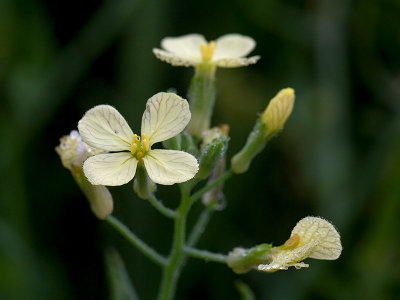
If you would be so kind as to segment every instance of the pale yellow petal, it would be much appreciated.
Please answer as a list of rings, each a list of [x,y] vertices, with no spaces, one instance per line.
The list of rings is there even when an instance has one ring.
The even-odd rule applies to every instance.
[[[89,146],[108,151],[117,151],[130,150],[131,140],[132,142],[133,133],[128,124],[121,114],[113,107],[108,105],[99,105],[87,111],[83,118],[79,121],[78,126],[79,132],[84,142],[86,142]]]
[[[174,66],[186,66],[186,67],[190,66],[194,66],[200,63],[200,58],[185,58],[169,52],[159,49],[155,48],[154,47],[153,52],[157,58],[170,64]]]
[[[200,45],[207,42],[203,36],[199,34],[189,34],[184,36],[176,37],[169,37],[162,39],[161,44],[162,48],[171,53],[179,57],[191,60],[201,60],[201,56]]]
[[[243,57],[249,54],[255,47],[256,43],[251,37],[245,36],[238,34],[228,34],[223,36],[222,36],[216,40],[215,50],[213,60],[216,60],[228,58],[238,58]]]
[[[195,157],[185,152],[181,151],[169,150],[155,149],[150,151],[143,159],[146,170],[151,180],[158,184],[169,185],[186,181],[192,179],[198,171],[198,163]]]
[[[128,152],[121,152],[117,153],[113,153],[99,154],[88,158],[84,163],[83,168],[85,175],[92,184],[97,185],[115,186],[122,185],[132,180],[136,172],[137,165],[138,161]]]
[[[152,97],[147,101],[146,108],[142,118],[142,122],[141,133],[146,135],[151,146],[155,143],[166,140],[179,134],[186,126],[190,120],[191,116],[188,103],[186,100],[173,93],[158,93]]]
[[[298,234],[300,237],[300,244],[306,244],[316,240],[318,241],[308,256],[308,257],[318,259],[332,260],[336,259],[341,255],[342,247],[339,234],[333,225],[327,221],[321,218],[317,217],[306,217],[299,221],[294,228],[291,235]]]
[[[231,68],[241,67],[251,65],[251,64],[255,64],[260,58],[260,56],[252,56],[254,57],[244,58],[220,58],[222,59],[213,60],[213,64],[214,62],[218,67]]]

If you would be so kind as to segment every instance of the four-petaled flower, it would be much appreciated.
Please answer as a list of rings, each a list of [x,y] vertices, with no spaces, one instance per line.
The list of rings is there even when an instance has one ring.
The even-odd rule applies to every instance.
[[[126,121],[116,109],[108,105],[99,105],[89,110],[79,122],[78,128],[83,140],[89,145],[110,152],[89,157],[84,163],[83,167],[85,175],[92,184],[114,186],[125,184],[134,178],[138,164],[144,165],[150,179],[156,183],[166,185],[182,182],[192,179],[198,170],[198,164],[195,157],[183,151],[156,149],[151,149],[152,145],[176,136],[185,128],[191,117],[187,101],[173,93],[158,93],[148,100],[142,119],[141,132],[141,137],[133,133]]]
[[[260,56],[246,57],[254,48],[256,44],[254,40],[250,37],[237,34],[231,34],[223,35],[215,41],[207,42],[205,38],[199,34],[189,34],[178,37],[170,37],[164,38],[161,42],[161,46],[164,50],[154,48],[153,52],[157,58],[170,64],[176,66],[196,66],[202,63],[209,63],[216,66],[230,68],[245,66],[256,63]]]
[[[340,235],[332,224],[322,218],[316,217],[305,217],[297,223],[292,231],[291,236],[282,246],[272,248],[266,256],[266,260],[270,263],[266,264],[261,264],[257,267],[259,271],[271,272],[279,270],[287,270],[290,266],[297,268],[308,267],[308,265],[302,262],[305,258],[310,258],[326,260],[335,260],[341,255],[342,247],[340,240]]]

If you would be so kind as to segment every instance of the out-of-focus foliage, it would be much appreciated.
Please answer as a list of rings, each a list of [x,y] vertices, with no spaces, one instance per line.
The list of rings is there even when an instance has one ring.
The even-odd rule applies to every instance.
[[[160,275],[158,269],[108,227],[92,215],[88,204],[54,150],[59,138],[73,129],[86,110],[97,104],[106,103],[116,106],[124,115],[134,130],[139,131],[141,114],[147,99],[157,92],[173,88],[182,96],[186,95],[192,69],[172,67],[155,59],[151,51],[163,37],[198,32],[211,39],[226,33],[237,32],[253,37],[258,44],[254,54],[263,56],[256,65],[242,69],[218,70],[215,123],[229,123],[231,137],[227,161],[241,148],[256,118],[277,91],[288,86],[296,89],[296,102],[292,115],[280,136],[269,143],[265,151],[256,158],[248,172],[225,183],[226,209],[214,214],[199,247],[226,253],[236,246],[250,247],[262,243],[282,244],[296,221],[307,215],[320,215],[334,223],[342,236],[344,251],[338,262],[310,261],[310,269],[281,272],[269,275],[256,273],[238,276],[222,265],[190,260],[178,286],[178,299],[240,299],[233,282],[237,279],[247,282],[258,299],[395,299],[400,297],[400,270],[397,266],[400,259],[400,155],[400,2],[395,0],[347,0],[284,1],[273,0],[217,1],[148,0],[64,1],[1,0],[0,5],[0,154],[0,299],[107,299],[109,294],[103,259],[104,250],[111,244],[118,249],[139,295],[153,300]],[[129,185],[111,190],[115,201],[115,215],[163,253],[168,251],[172,224],[158,215],[146,201],[139,199]],[[160,187],[160,196],[167,205],[176,206],[175,192]],[[201,209],[199,201],[193,216]]]

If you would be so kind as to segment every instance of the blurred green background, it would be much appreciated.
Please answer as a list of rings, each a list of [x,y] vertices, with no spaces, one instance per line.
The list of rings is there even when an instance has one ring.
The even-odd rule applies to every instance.
[[[298,220],[307,215],[321,216],[331,221],[341,233],[344,250],[338,261],[308,260],[311,268],[266,274],[252,272],[238,277],[223,265],[190,259],[179,282],[177,299],[240,299],[233,282],[239,279],[249,284],[258,299],[400,299],[400,0],[331,0],[289,1],[267,0],[230,1],[136,0],[76,1],[0,0],[0,176],[0,299],[109,299],[109,291],[105,274],[104,250],[114,245],[126,264],[131,279],[142,299],[155,299],[160,271],[108,226],[94,217],[68,170],[64,169],[54,149],[60,137],[75,128],[85,111],[97,104],[106,103],[117,106],[134,130],[138,131],[146,100],[157,92],[173,88],[182,96],[186,95],[192,69],[172,67],[156,59],[151,51],[165,37],[197,32],[212,40],[226,33],[241,33],[252,37],[258,42],[253,54],[263,56],[256,65],[239,69],[218,69],[218,92],[213,124],[229,123],[231,138],[228,159],[244,144],[257,116],[281,87],[294,87],[297,96],[294,111],[283,133],[269,144],[266,150],[255,159],[249,172],[228,181],[225,188],[227,206],[225,210],[215,213],[198,247],[224,253],[236,246],[250,247],[263,242],[283,243]],[[172,225],[132,192],[132,185],[112,189],[115,205],[114,214],[163,254],[168,254]],[[176,206],[177,188],[168,189],[161,187],[158,195],[171,207]],[[199,202],[191,215],[193,220],[202,208]]]

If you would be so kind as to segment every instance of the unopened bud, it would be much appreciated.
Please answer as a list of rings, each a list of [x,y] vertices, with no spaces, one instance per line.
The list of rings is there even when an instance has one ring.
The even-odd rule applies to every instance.
[[[93,185],[88,181],[83,172],[82,165],[84,161],[90,156],[100,153],[101,151],[88,146],[87,144],[82,141],[78,131],[71,131],[70,135],[64,136],[60,139],[60,145],[56,147],[56,151],[60,156],[63,166],[71,171],[73,177],[88,200],[92,211],[99,219],[105,219],[113,210],[113,202],[112,197],[109,191],[105,186],[97,185]]]
[[[286,122],[292,111],[294,103],[295,97],[294,90],[291,88],[287,88],[281,90],[270,102],[263,114],[261,118],[266,127],[265,135],[269,136],[273,135],[281,130],[284,126]]]
[[[199,170],[195,177],[198,179],[204,179],[208,177],[227,151],[229,138],[223,134],[219,128],[214,128],[204,132],[203,144],[199,160]]]
[[[287,88],[280,91],[270,102],[263,114],[259,117],[242,150],[233,157],[231,161],[232,169],[233,172],[239,174],[247,171],[253,158],[264,149],[267,142],[277,133],[281,131],[285,123],[290,115],[293,108],[294,100],[294,90],[290,88]]]

